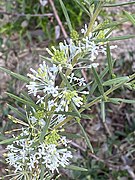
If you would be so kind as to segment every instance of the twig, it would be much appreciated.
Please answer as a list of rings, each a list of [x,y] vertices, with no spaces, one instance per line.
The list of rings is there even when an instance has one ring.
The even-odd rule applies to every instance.
[[[76,143],[71,141],[70,144],[76,148],[77,148],[83,152],[87,151],[82,147]]]
[[[57,11],[54,4],[53,0],[49,0],[49,2],[51,6],[55,17],[61,29],[65,39],[69,38],[68,37],[67,32],[66,34],[65,28],[64,28],[60,19]]]
[[[40,14],[28,14],[20,13],[22,14],[16,13],[12,14],[14,13],[9,13],[4,11],[0,11],[0,15],[1,14],[5,15],[3,14],[8,15],[20,17],[24,17],[28,16],[31,17],[44,17],[46,16],[49,17],[54,15],[52,13]]]

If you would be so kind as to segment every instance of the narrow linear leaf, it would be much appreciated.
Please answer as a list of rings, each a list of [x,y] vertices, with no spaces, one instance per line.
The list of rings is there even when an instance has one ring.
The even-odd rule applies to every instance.
[[[128,21],[128,18],[124,18],[122,19],[118,21],[119,20],[115,21],[114,21],[102,27],[98,27],[93,31],[95,32],[106,29],[111,28],[117,27],[118,26]],[[135,14],[132,14],[132,17],[135,18]]]
[[[44,60],[49,63],[52,63],[52,59],[45,56],[40,55],[38,56],[42,59],[40,60]]]
[[[135,4],[135,1],[131,1],[133,2],[127,2],[121,3],[111,4],[107,4],[103,6],[105,7],[112,7],[123,6],[128,5]]]
[[[25,120],[27,120],[26,116],[19,111],[17,110],[19,109],[15,108],[12,106],[8,104],[8,107],[13,111],[21,118]]]
[[[128,103],[131,104],[135,104],[135,100],[124,99],[120,98],[108,98],[111,100],[118,102]]]
[[[0,133],[0,141],[2,141],[6,139],[7,139],[4,135]]]
[[[76,166],[72,165],[68,165],[70,166],[67,166],[64,168],[72,170],[79,171],[87,172],[88,170],[88,169]]]
[[[121,103],[118,101],[114,99],[116,98],[108,98],[107,102],[111,102],[111,103],[119,105]]]
[[[107,86],[114,85],[120,83],[124,82],[122,83],[127,82],[128,79],[129,81],[129,77],[127,76],[123,77],[122,77],[111,79],[103,83],[103,86]]]
[[[125,36],[119,36],[107,38],[102,39],[98,39],[94,40],[93,38],[93,42],[94,41],[98,43],[98,42],[102,42],[115,41],[128,39],[132,38],[130,39],[135,38],[135,35],[127,35]]]
[[[102,80],[104,76],[108,73],[109,70],[108,65],[99,76],[101,80]],[[98,85],[97,84],[95,80],[91,88],[90,93],[93,94]]]
[[[81,116],[81,115],[77,108],[76,107],[73,101],[71,101],[71,105],[73,109],[80,118]]]
[[[86,119],[92,120],[90,119],[94,118],[94,115],[92,113],[91,115],[87,114],[81,114],[81,118]]]
[[[110,76],[112,76],[113,72],[113,66],[111,54],[110,49],[109,43],[107,43],[107,59],[108,65]]]
[[[13,72],[9,70],[2,67],[0,67],[0,70],[5,72],[10,75],[18,79],[27,83],[31,82],[30,81],[30,79],[24,76]]]
[[[44,140],[44,138],[46,134],[50,123],[50,119],[48,117],[46,120],[46,123],[42,130],[41,135],[40,133],[39,141],[42,143]]]
[[[72,27],[71,22],[69,16],[67,12],[67,10],[62,0],[59,0],[61,7],[65,17],[66,21],[68,25],[68,27],[70,31],[71,32],[73,28]]]
[[[86,12],[87,15],[90,16],[90,13],[80,1],[81,0],[74,0],[81,8],[84,12]]]
[[[101,114],[103,122],[103,124],[106,120],[105,119],[105,102],[103,101],[101,101]]]
[[[8,138],[10,139],[6,139],[0,142],[0,145],[7,144],[12,144],[14,140],[15,142],[16,138]],[[23,139],[27,137],[25,136],[26,137],[22,136],[16,139],[20,140],[18,139]]]
[[[82,125],[78,122],[79,125],[85,139],[87,144],[90,149],[93,154],[94,152],[94,151],[89,139]]]
[[[66,83],[67,86],[72,92],[74,89],[70,83],[69,82],[67,78],[64,74],[60,72],[60,75],[64,83]]]
[[[45,168],[46,168],[45,165],[42,164],[41,167],[40,180],[44,180]]]
[[[21,120],[14,117],[10,115],[8,115],[8,118],[14,122],[15,123],[23,125],[28,127],[29,125],[26,123],[22,121]]]
[[[104,89],[102,85],[102,83],[100,77],[97,73],[97,72],[94,67],[92,67],[93,75],[94,73],[95,80],[97,83],[99,91],[101,94],[102,96],[104,93]]]
[[[37,109],[38,108],[40,107],[35,104],[29,101],[23,99],[17,96],[10,93],[6,93],[6,94],[17,101],[18,101],[26,105],[32,106],[33,107]]]
[[[65,132],[60,132],[59,134],[63,136],[65,136],[69,139],[73,139],[74,138],[75,139],[82,138],[82,136],[78,134],[67,133]]]
[[[124,11],[124,12],[126,16],[133,25],[135,26],[135,20],[133,16],[131,15],[126,11]]]
[[[66,116],[79,117],[77,113],[75,112],[70,112],[60,111],[58,112],[54,112],[54,114],[61,114]]]
[[[0,142],[0,145],[6,144],[10,144],[16,139],[14,138],[9,138],[11,139],[6,139]]]
[[[33,103],[34,103],[34,102],[26,92],[24,92],[20,94],[24,99]]]

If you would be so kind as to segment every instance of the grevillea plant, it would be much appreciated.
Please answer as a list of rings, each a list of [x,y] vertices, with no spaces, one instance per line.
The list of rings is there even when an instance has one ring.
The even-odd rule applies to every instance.
[[[31,68],[27,77],[14,73],[1,67],[0,69],[23,81],[27,82],[28,95],[23,95],[23,99],[12,94],[8,93],[7,94],[14,99],[24,104],[25,114],[22,113],[10,105],[8,106],[15,111],[20,118],[16,118],[10,115],[8,116],[10,120],[21,125],[22,127],[18,135],[16,134],[10,139],[2,141],[1,144],[8,143],[6,158],[7,163],[12,166],[14,173],[12,173],[13,179],[25,179],[32,180],[53,179],[55,174],[59,174],[60,168],[67,168],[77,170],[87,170],[87,169],[75,166],[72,165],[72,158],[74,158],[74,148],[69,146],[72,140],[67,138],[66,127],[72,121],[76,122],[80,128],[84,139],[90,151],[94,153],[90,140],[85,131],[81,123],[82,120],[89,117],[89,115],[84,114],[85,109],[90,111],[90,107],[98,103],[101,103],[101,111],[103,122],[105,124],[105,103],[117,103],[121,102],[130,103],[135,103],[135,101],[118,98],[112,98],[110,94],[123,86],[133,90],[135,85],[134,82],[135,74],[127,76],[117,77],[113,70],[114,61],[111,56],[111,49],[118,47],[114,46],[110,46],[110,41],[132,38],[134,35],[115,37],[110,37],[112,31],[118,22],[114,22],[112,23],[107,21],[97,24],[96,19],[102,9],[106,6],[117,6],[117,4],[105,4],[111,1],[83,1],[86,3],[82,5],[79,1],[75,1],[90,15],[90,23],[84,26],[79,33],[73,29],[63,2],[61,0],[60,2],[69,26],[71,36],[69,39],[59,43],[59,47],[53,47],[50,49],[46,49],[49,54],[49,57],[40,57],[44,60],[39,66],[37,70]],[[106,67],[102,67],[101,73],[98,69],[101,64],[97,61],[99,54],[101,58],[106,56],[107,62]],[[126,18],[119,23],[130,20],[133,24],[135,22],[134,17],[125,11]],[[87,70],[90,70],[93,78],[86,78],[87,74]],[[95,90],[98,89],[99,94],[95,96]],[[104,80],[105,75],[108,79]]]

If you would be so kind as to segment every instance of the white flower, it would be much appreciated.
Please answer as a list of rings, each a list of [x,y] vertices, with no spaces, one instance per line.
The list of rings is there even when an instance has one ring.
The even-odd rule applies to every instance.
[[[88,65],[88,68],[93,68],[91,67],[97,68],[98,65],[99,67],[99,63],[93,63],[90,65]]]
[[[62,136],[60,140],[62,144],[66,147],[68,142],[65,136]]]
[[[58,70],[58,69],[54,64],[52,67],[48,67],[44,61],[43,64],[40,64],[38,70],[36,71],[31,68],[32,69],[30,69],[33,74],[28,74],[28,76],[33,80],[29,83],[30,84],[25,86],[28,88],[28,93],[38,97],[38,101],[35,103],[38,104],[39,102],[43,103],[44,97],[47,95],[45,94],[50,94],[54,97],[56,97],[58,94],[58,89],[57,85],[55,88],[55,80]],[[44,96],[40,96],[39,94],[37,96],[37,92],[38,93],[40,92],[44,92]]]
[[[49,94],[47,95],[52,94],[53,97],[56,97],[58,94],[58,86],[55,87],[51,85],[49,85],[45,87],[43,91],[43,92]]]
[[[50,72],[53,72],[55,75],[58,71],[58,68],[54,63],[53,66],[49,68]]]
[[[84,78],[80,78],[80,80],[78,77],[78,82],[79,80],[78,85],[81,86],[83,85],[84,87],[86,85],[85,80]]]
[[[48,0],[40,0],[41,5],[44,6],[48,3]]]
[[[71,152],[66,149],[57,149],[56,145],[54,144],[49,144],[51,145],[47,145],[45,149],[45,154],[44,152],[43,159],[44,161],[41,163],[45,164],[46,167],[53,173],[55,170],[58,171],[58,167],[60,166],[64,167],[68,165],[69,163],[69,158],[72,158],[72,156]]]
[[[87,34],[86,33],[88,29],[87,24],[86,25],[85,23],[84,28],[81,29],[81,33],[83,34]]]
[[[32,154],[31,156],[30,154],[29,161],[27,164],[30,170],[31,172],[33,168],[34,170],[35,166],[37,169],[37,165],[39,162],[36,158],[36,156]]]
[[[39,86],[35,83],[37,82],[30,82],[30,84],[25,86],[28,88],[28,92],[29,94],[33,94],[35,97],[37,94],[38,90],[37,86]]]
[[[73,101],[77,107],[81,107],[79,106],[83,105],[83,101],[82,103],[83,99],[82,97],[73,97]]]
[[[37,118],[36,118],[33,116],[32,116],[29,118],[32,124],[36,123],[37,122]]]
[[[52,107],[57,106],[57,103],[54,102],[54,100],[49,100],[48,103],[48,108],[49,112],[52,108]]]

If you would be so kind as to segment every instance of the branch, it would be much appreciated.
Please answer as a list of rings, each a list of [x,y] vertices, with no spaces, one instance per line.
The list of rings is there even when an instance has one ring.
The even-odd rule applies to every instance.
[[[69,38],[68,37],[67,32],[66,34],[65,28],[64,28],[60,19],[57,11],[54,4],[53,0],[49,0],[49,2],[51,6],[55,17],[61,29],[65,39]]]

